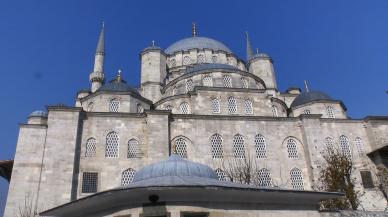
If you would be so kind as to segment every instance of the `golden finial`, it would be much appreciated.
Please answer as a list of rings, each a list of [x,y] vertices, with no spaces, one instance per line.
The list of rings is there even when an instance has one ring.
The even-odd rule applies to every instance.
[[[304,80],[305,88],[306,92],[309,92],[309,89],[308,84],[306,80]]]
[[[196,25],[194,21],[192,24],[192,36],[195,37],[196,37],[197,34]]]

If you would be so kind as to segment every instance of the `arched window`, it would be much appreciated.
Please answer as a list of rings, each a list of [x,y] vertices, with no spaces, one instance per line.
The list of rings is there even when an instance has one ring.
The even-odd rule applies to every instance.
[[[115,99],[110,100],[109,105],[109,112],[118,112],[119,110],[120,105],[120,101],[118,99],[114,98]]]
[[[330,118],[335,118],[334,109],[332,106],[327,106],[326,109],[327,117]]]
[[[142,105],[141,104],[137,104],[137,113],[143,113],[144,111],[144,109]]]
[[[278,117],[278,110],[277,106],[273,105],[272,106],[272,111],[273,117]]]
[[[199,54],[197,57],[197,63],[199,64],[203,64],[205,61],[205,56],[203,54]]]
[[[359,157],[361,157],[365,155],[364,147],[362,139],[359,137],[358,136],[355,140],[355,142],[357,149]]]
[[[221,169],[219,168],[215,170],[215,172],[217,175],[219,180],[224,181],[226,181],[226,175],[224,171]]]
[[[211,86],[209,87],[213,86],[212,76],[208,75],[207,75],[203,77],[202,81],[204,86]]]
[[[117,158],[119,153],[119,137],[117,133],[115,132],[111,132],[107,134],[106,139],[105,156],[107,158]]]
[[[185,139],[183,138],[179,138],[175,140],[175,150],[176,154],[183,158],[187,158],[187,147],[186,143],[187,144]]]
[[[325,140],[325,145],[327,149],[332,149],[330,150],[334,149],[334,142],[333,138],[329,137],[326,137]]]
[[[211,102],[212,109],[212,113],[218,114],[219,112],[220,114],[220,99],[216,98],[213,98]]]
[[[256,157],[259,158],[265,158],[267,157],[266,150],[266,143],[265,139],[262,135],[258,134],[255,137],[255,141]]]
[[[173,106],[169,105],[166,105],[165,108],[165,110],[171,110],[172,111],[173,110]]]
[[[126,186],[130,184],[133,180],[134,176],[135,176],[136,172],[134,169],[130,168],[122,172],[122,176],[121,183],[122,186]]]
[[[298,158],[298,154],[297,147],[296,143],[294,139],[291,138],[287,140],[287,145],[288,157],[293,159],[297,159]]]
[[[340,147],[342,154],[350,158],[351,156],[351,151],[348,138],[346,136],[342,135],[341,137],[340,135],[339,141]]]
[[[237,110],[236,99],[232,96],[231,95],[228,99],[228,109],[230,114],[236,114]]]
[[[245,99],[247,100],[244,100],[244,104],[245,114],[251,115],[252,113],[253,115],[253,107],[252,103],[249,99]]]
[[[169,62],[170,62],[170,67],[175,67],[176,65],[176,61],[173,57]]]
[[[271,174],[269,170],[265,168],[263,168],[258,171],[258,183],[259,187],[271,187],[272,185],[272,183]]]
[[[221,135],[217,134],[214,134],[210,139],[211,143],[212,155],[213,158],[223,158],[223,151],[222,140],[223,142]]]
[[[94,103],[92,102],[90,102],[87,107],[87,111],[90,112],[92,112],[94,108]]]
[[[189,114],[189,104],[186,102],[182,102],[180,105],[180,110],[181,114]]]
[[[241,77],[242,88],[248,88],[248,79],[243,77],[242,79]]]
[[[88,158],[95,157],[96,153],[96,139],[94,138],[89,138],[86,143],[85,152],[85,157]]]
[[[189,65],[191,62],[191,58],[188,56],[184,56],[183,59],[183,65]]]
[[[223,76],[223,81],[224,87],[229,88],[233,87],[232,86],[232,80],[230,76],[226,75]]]
[[[309,109],[305,109],[303,112],[303,114],[307,114],[307,115],[311,114],[311,110]]]
[[[212,56],[212,61],[213,63],[217,63],[218,61],[218,60],[217,56]]]
[[[302,190],[304,190],[304,184],[302,172],[297,168],[295,168],[291,170],[290,173],[291,184],[293,189]]]
[[[187,79],[186,82],[186,90],[189,91],[193,91],[193,80],[191,79]]]
[[[245,152],[244,143],[244,139],[242,135],[238,134],[234,136],[233,141],[233,149],[235,158],[245,158]]]
[[[136,158],[140,157],[141,151],[140,152],[139,142],[135,139],[130,139],[128,142],[127,158]]]

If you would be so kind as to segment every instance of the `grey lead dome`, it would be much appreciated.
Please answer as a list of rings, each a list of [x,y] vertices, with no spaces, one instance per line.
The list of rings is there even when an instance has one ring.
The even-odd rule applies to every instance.
[[[181,51],[186,51],[190,49],[203,49],[205,48],[213,50],[219,50],[224,51],[228,53],[232,53],[232,52],[227,46],[220,42],[216,40],[210,38],[204,37],[189,37],[191,38],[186,38],[178,41],[168,47],[165,51],[165,53],[169,54],[173,54],[174,52]]]
[[[207,166],[202,164],[189,161],[182,158],[178,156],[173,154],[166,160],[152,164],[144,167],[136,173],[133,182],[136,182],[144,180],[156,178],[171,177],[171,176],[176,177],[197,177],[213,179],[218,180],[218,176],[216,174],[211,168]]]
[[[38,110],[33,112],[28,116],[31,117],[46,117],[48,116],[47,112],[40,110]]]
[[[333,100],[330,96],[322,92],[318,91],[310,91],[308,92],[304,92],[295,98],[291,105],[291,107],[294,107],[298,106],[311,102],[321,100]]]

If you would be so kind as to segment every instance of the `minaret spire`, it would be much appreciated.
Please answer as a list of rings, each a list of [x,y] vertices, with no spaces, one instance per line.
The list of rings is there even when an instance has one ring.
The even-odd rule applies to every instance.
[[[104,66],[105,46],[105,36],[104,38],[105,27],[104,22],[103,22],[97,45],[96,51],[95,55],[94,68],[93,72],[90,74],[89,79],[91,83],[91,91],[94,92],[98,90],[100,88],[104,81]]]
[[[249,38],[248,32],[247,31],[245,32],[246,38],[246,50],[247,60],[249,63],[249,61],[253,56],[253,52]]]
[[[308,92],[309,92],[309,89],[308,84],[306,80],[304,80],[305,87],[305,91]]]
[[[195,37],[197,36],[196,24],[194,21],[192,24],[192,36]]]

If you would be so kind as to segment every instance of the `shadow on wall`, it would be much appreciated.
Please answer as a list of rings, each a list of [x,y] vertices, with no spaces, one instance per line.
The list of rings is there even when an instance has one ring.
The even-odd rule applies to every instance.
[[[6,202],[8,190],[8,186],[9,184],[4,178],[0,178],[0,216],[3,216]]]

